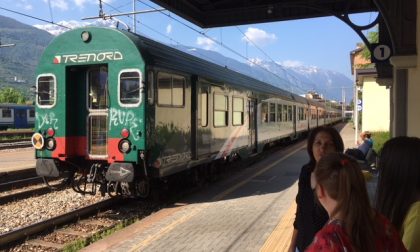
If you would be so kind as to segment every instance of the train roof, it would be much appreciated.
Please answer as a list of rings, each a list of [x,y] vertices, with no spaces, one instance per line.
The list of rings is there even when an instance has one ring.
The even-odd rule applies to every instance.
[[[11,108],[34,108],[34,105],[21,104],[5,103],[0,103],[0,108],[6,108],[4,107]]]
[[[122,31],[135,42],[142,53],[151,64],[160,67],[171,68],[186,72],[192,72],[200,76],[219,83],[227,82],[227,84],[231,84],[238,85],[246,89],[279,95],[291,100],[295,100],[294,96],[299,96],[290,92],[258,80],[230,69],[226,66],[224,67],[214,63],[205,60],[172,47],[163,44],[146,37],[126,31]]]

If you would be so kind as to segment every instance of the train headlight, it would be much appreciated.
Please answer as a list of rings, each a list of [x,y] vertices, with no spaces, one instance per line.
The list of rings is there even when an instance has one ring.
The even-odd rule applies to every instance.
[[[131,142],[129,140],[125,139],[124,139],[120,141],[118,147],[119,147],[119,151],[123,153],[127,153],[130,152],[131,148]]]
[[[56,145],[56,142],[54,138],[47,138],[46,141],[46,148],[51,151],[55,149]]]
[[[86,31],[84,31],[81,33],[81,37],[82,41],[86,43],[90,41],[91,40],[91,36],[90,32]]]
[[[32,137],[31,138],[31,142],[34,148],[38,150],[41,150],[44,146],[44,136],[43,138],[42,134],[38,133],[34,133]]]

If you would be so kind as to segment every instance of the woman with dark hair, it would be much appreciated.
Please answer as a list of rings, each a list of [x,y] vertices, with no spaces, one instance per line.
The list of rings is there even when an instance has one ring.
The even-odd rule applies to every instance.
[[[378,166],[379,170],[379,177],[376,198],[376,209],[390,220],[400,233],[404,244],[408,251],[420,251],[420,138],[401,136],[388,140],[384,145],[381,152]]]
[[[338,153],[329,153],[321,158],[317,164],[315,169],[311,176],[311,187],[313,188],[319,202],[328,212],[329,219],[327,223],[316,235],[312,243],[307,249],[308,252],[317,251],[392,251],[406,251],[401,239],[392,224],[382,215],[375,212],[371,207],[367,191],[364,177],[356,160],[344,154]]]
[[[310,185],[310,180],[311,174],[314,169],[316,164],[321,157],[328,153],[335,152],[343,152],[344,148],[343,140],[337,130],[331,127],[321,126],[312,130],[308,138],[307,147],[307,151],[310,159],[308,163],[302,167],[299,178],[298,185],[298,193],[296,197],[297,208],[295,220],[293,224],[294,228],[291,243],[289,247],[289,251],[304,251],[306,248],[312,241],[316,232],[321,229],[328,219],[328,215],[324,208],[314,201],[314,195]]]

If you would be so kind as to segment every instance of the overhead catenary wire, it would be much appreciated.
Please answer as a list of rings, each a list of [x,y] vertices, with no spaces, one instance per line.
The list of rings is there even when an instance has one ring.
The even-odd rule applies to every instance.
[[[279,79],[288,83],[291,84],[288,80],[286,80],[280,76],[261,65],[257,62],[255,62],[231,48],[227,46],[221,42],[211,37],[204,32],[199,30],[192,26],[181,21],[176,18],[171,16],[170,14],[166,14],[165,12],[159,12],[164,15],[165,15],[170,18],[184,26],[203,36],[217,44],[241,58],[252,64],[253,64],[259,67],[263,70],[271,74]],[[139,2],[151,8],[156,9],[155,7],[148,4],[140,0],[136,0]],[[293,89],[293,85],[290,85],[290,88]],[[291,77],[294,78],[296,77]]]
[[[71,28],[54,22],[52,21],[47,20],[33,16],[16,11],[2,7],[0,7],[0,9],[17,14],[23,16],[38,20],[43,22],[48,23],[62,27],[67,29],[71,29]]]

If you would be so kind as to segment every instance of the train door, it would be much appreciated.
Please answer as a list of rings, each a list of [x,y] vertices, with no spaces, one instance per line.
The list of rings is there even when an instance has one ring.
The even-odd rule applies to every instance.
[[[87,71],[87,115],[86,119],[87,123],[87,141],[88,145],[87,147],[88,153],[91,158],[107,159],[108,120],[109,94],[108,89],[108,68],[102,65],[89,68]]]
[[[249,130],[249,146],[251,146],[251,149],[253,153],[257,152],[257,133],[256,135],[257,128],[256,130],[257,124],[257,115],[256,111],[257,105],[257,100],[249,97],[248,102]]]
[[[14,111],[14,127],[17,128],[24,128],[28,127],[26,108],[15,108]]]
[[[197,145],[197,156],[199,157],[210,153],[211,149],[211,127],[210,129],[211,124],[209,121],[210,117],[209,116],[211,86],[210,84],[202,81],[200,81],[198,90],[197,91],[197,135],[196,141]]]

